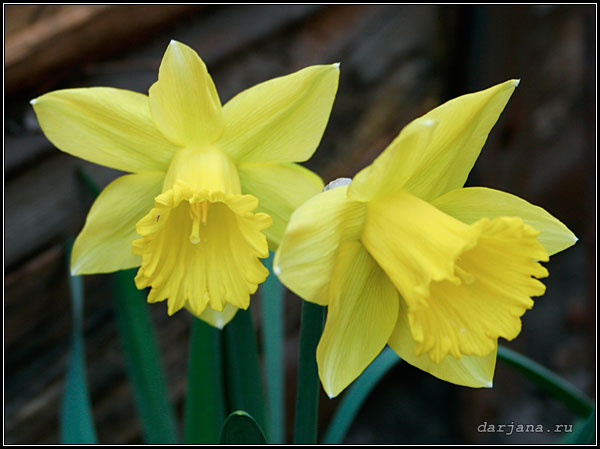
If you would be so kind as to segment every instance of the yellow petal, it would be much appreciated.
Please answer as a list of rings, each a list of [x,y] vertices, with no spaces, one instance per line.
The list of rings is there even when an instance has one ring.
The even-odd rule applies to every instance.
[[[405,182],[404,189],[417,196],[426,200],[431,200],[449,191],[463,186],[492,128],[498,119],[514,90],[518,84],[518,80],[511,80],[485,90],[453,99],[431,111],[421,118],[439,122],[425,154],[418,156],[419,164],[413,167],[413,175]]]
[[[269,272],[258,259],[268,257],[268,246],[262,230],[271,225],[271,218],[265,214],[252,212],[259,202],[251,195],[239,195],[205,191],[195,192],[185,184],[175,183],[171,189],[164,192],[156,198],[154,208],[138,222],[136,229],[142,238],[133,242],[133,252],[142,256],[142,263],[135,280],[138,288],[152,287],[147,300],[152,303],[168,299],[168,313],[172,314],[185,306],[196,316],[201,316],[207,306],[222,312],[228,303],[238,308],[246,309],[249,304],[249,297],[266,278]]]
[[[438,122],[428,119],[421,118],[414,121],[405,127],[394,141],[377,157],[373,163],[362,170],[354,177],[348,191],[348,196],[353,199],[363,201],[368,201],[375,198],[393,194],[399,191],[419,167],[436,128]]]
[[[387,344],[404,360],[410,364],[442,380],[456,384],[475,388],[484,387],[492,387],[497,352],[496,348],[484,357],[463,355],[459,360],[448,354],[440,363],[434,363],[428,354],[417,355],[416,349],[417,343],[412,336],[408,320],[408,307],[401,298],[397,324]]]
[[[165,53],[159,69],[158,81],[152,85],[149,91],[151,113],[158,127],[171,141],[183,146],[201,146],[216,141],[223,129],[223,119],[220,100],[217,91],[204,63],[193,49],[176,41],[171,41]]]
[[[337,64],[325,66],[312,66],[289,75],[266,81],[240,93],[228,102],[223,108],[226,126],[219,144],[238,162],[300,162],[309,159],[318,146],[329,118],[338,85],[339,69]]]
[[[520,217],[524,222],[541,232],[537,239],[545,248],[549,255],[555,254],[573,245],[577,240],[574,234],[562,223],[542,208],[534,205],[518,197],[502,191],[479,187],[466,188],[453,190],[432,201],[433,205],[444,212],[468,224],[472,224],[481,218],[496,218],[502,216],[513,216]]]
[[[47,138],[59,149],[80,158],[102,165],[129,172],[152,171],[164,171],[173,154],[177,148],[165,139],[155,125],[150,114],[147,96],[130,91],[111,88],[97,87],[60,90],[48,93],[31,101],[41,127]]]
[[[311,171],[299,165],[292,163],[284,163],[282,164],[245,164],[238,166],[239,175],[243,193],[252,195],[260,199],[257,211],[267,213],[273,220],[273,226],[265,230],[271,251],[275,251],[278,247],[292,212],[307,200],[323,190],[323,183],[320,177]]]
[[[73,274],[105,273],[139,266],[142,259],[131,252],[131,243],[139,237],[135,228],[136,224],[147,212],[153,205],[154,197],[160,194],[165,173],[157,172],[146,172],[142,173],[122,176],[111,183],[104,189],[95,201],[89,212],[84,226],[74,243],[71,261],[71,270]]]
[[[307,201],[293,213],[274,260],[273,271],[288,288],[305,300],[323,305],[328,304],[328,290],[339,246],[344,241],[359,239],[363,224],[366,207],[365,203],[349,200],[346,195],[347,185],[320,193]]]
[[[329,304],[325,327],[317,349],[317,359],[319,374],[323,387],[330,398],[335,397],[360,375],[385,346],[394,328],[397,319],[399,302],[397,291],[386,275],[358,241],[341,243],[331,280]]]
[[[210,307],[206,307],[202,313],[197,317],[209,324],[219,329],[223,329],[225,325],[229,323],[235,316],[239,308],[227,303],[222,311],[216,311]],[[195,313],[188,307],[188,310],[193,314]]]

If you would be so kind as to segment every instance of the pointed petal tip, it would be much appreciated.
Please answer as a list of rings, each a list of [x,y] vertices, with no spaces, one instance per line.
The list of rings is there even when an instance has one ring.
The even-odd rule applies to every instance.
[[[220,331],[222,331],[225,326],[228,323],[224,320],[222,319],[218,319],[214,321],[209,323],[214,327]],[[206,322],[208,323],[209,322],[205,321]]]
[[[338,62],[334,63],[332,65],[335,69],[339,69],[340,65],[340,63]]]
[[[336,393],[331,392],[333,391],[330,384],[328,384],[322,383],[323,390],[324,390],[329,399],[333,399],[337,397],[339,395],[340,391],[339,391]]]
[[[30,100],[30,103],[32,106],[36,104],[37,102],[37,98]]]
[[[167,312],[169,317],[173,315],[181,309],[181,307],[178,308],[174,306],[173,302],[169,299],[167,299]]]
[[[78,276],[82,274],[81,271],[81,264],[74,263],[73,260],[70,265],[70,275],[73,276]]]
[[[174,39],[171,39],[169,43],[167,48],[171,48],[171,50],[186,47],[186,44],[184,44],[181,42]]]
[[[488,388],[492,388],[493,386],[493,381],[490,381],[486,383],[485,387]]]
[[[518,87],[520,83],[520,79],[515,79],[514,82],[515,87]]]

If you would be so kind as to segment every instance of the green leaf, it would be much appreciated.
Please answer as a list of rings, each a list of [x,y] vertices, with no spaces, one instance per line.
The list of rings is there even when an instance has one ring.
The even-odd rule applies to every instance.
[[[226,398],[229,410],[245,410],[253,416],[261,427],[265,424],[265,414],[263,400],[264,394],[258,354],[258,349],[251,315],[249,310],[239,310],[230,323],[225,326],[223,333],[225,348],[225,362]]]
[[[164,373],[155,339],[154,331],[146,302],[146,293],[136,289],[134,282],[135,270],[117,271],[113,276],[112,285],[116,320],[124,352],[126,369],[134,394],[137,410],[140,417],[145,441],[151,444],[162,444],[177,443],[178,434],[172,406],[169,400]],[[83,169],[79,168],[75,172],[93,197],[100,195],[100,190],[90,176]]]
[[[97,438],[95,430],[86,378],[85,357],[83,330],[83,307],[84,299],[82,278],[78,276],[69,276],[69,283],[72,309],[73,325],[71,340],[71,350],[68,365],[60,413],[60,431],[62,444],[97,444]],[[72,240],[67,243],[66,252],[70,257],[72,246]]]
[[[560,400],[576,414],[582,417],[586,417],[594,410],[594,403],[582,392],[574,386],[553,372],[525,356],[517,353],[505,347],[499,345],[498,350],[498,359],[522,373],[533,381],[539,386]]]
[[[285,432],[284,383],[284,359],[283,355],[284,333],[284,288],[276,276],[271,273],[260,287],[261,297],[263,355],[264,353],[267,403],[267,415],[266,428],[269,444],[283,444]],[[272,266],[273,252],[264,264],[269,268]]]
[[[346,393],[345,393],[341,402],[337,408],[323,439],[323,444],[341,444],[349,428],[365,400],[373,389],[384,375],[401,360],[398,356],[392,349],[388,347],[383,350],[380,354],[353,383]]]
[[[325,311],[324,307],[303,300],[302,304],[298,374],[294,428],[294,444],[316,444],[317,434],[318,404],[320,385],[316,360],[316,349],[322,333]]]
[[[223,385],[222,350],[221,332],[198,318],[193,319],[191,332],[188,367],[188,388],[185,403],[184,443],[189,444],[218,444],[220,437],[219,431],[223,425],[225,417],[225,409]]]
[[[146,302],[146,293],[137,289],[134,283],[135,270],[128,270],[115,273],[113,281],[115,314],[124,352],[126,369],[133,391],[138,413],[140,417],[145,441],[150,444],[170,444],[177,443],[178,437],[173,408],[170,402],[163,370],[151,320]]]
[[[595,444],[595,429],[596,425],[595,416],[595,406],[594,409],[587,419],[581,421],[575,424],[573,432],[568,434],[558,442],[562,444]]]
[[[235,411],[227,418],[223,426],[221,433],[220,443],[228,445],[265,445],[266,441],[263,433],[260,427],[251,415],[243,411]]]

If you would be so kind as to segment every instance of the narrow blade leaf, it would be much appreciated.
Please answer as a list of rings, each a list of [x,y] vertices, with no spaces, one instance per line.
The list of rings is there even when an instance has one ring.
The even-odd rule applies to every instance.
[[[388,347],[383,350],[380,354],[353,383],[344,395],[342,400],[337,408],[324,437],[323,444],[341,444],[349,428],[365,400],[373,389],[384,375],[393,367],[402,360],[398,356],[392,349]]]
[[[220,443],[228,445],[265,445],[266,441],[263,433],[260,427],[252,417],[252,416],[243,411],[235,411],[226,420],[223,426],[221,433]]]
[[[146,303],[146,294],[136,288],[134,282],[135,270],[118,271],[113,275],[112,286],[116,320],[124,352],[126,369],[134,394],[137,410],[140,417],[145,441],[151,444],[162,444],[177,443],[178,435],[173,409],[169,399],[163,368],[161,364],[152,323]],[[82,169],[78,169],[76,173],[92,196],[97,197],[100,193],[100,189],[88,174]]]
[[[596,422],[595,419],[595,408],[588,417],[588,418],[577,423],[573,427],[573,432],[568,434],[559,441],[562,444],[567,444],[590,445],[595,443]]]
[[[594,403],[582,392],[574,386],[553,372],[525,356],[515,352],[503,346],[498,346],[498,359],[522,373],[533,381],[539,386],[560,400],[576,414],[582,417],[587,417],[593,411]]]
[[[155,339],[154,330],[146,303],[145,292],[137,290],[133,281],[135,270],[127,270],[115,273],[113,281],[115,313],[124,353],[127,373],[132,387],[145,441],[150,444],[168,444],[177,443],[178,438],[174,413],[170,402],[160,356]]]
[[[245,410],[252,415],[260,426],[264,426],[265,414],[263,401],[264,393],[258,354],[258,349],[251,315],[249,310],[239,310],[231,322],[225,326],[223,332],[225,348],[225,363],[226,397],[229,410]]]
[[[60,413],[60,420],[61,440],[62,444],[94,444],[98,442],[94,425],[91,406],[86,377],[84,341],[83,332],[83,306],[84,300],[83,281],[80,276],[69,276],[70,295],[72,308],[73,326],[71,341],[71,347]],[[66,251],[70,258],[72,246],[72,241],[68,241]]]

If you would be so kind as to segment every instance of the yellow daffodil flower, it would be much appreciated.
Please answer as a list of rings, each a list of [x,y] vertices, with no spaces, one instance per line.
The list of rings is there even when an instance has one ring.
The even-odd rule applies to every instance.
[[[204,63],[192,49],[174,40],[169,45],[160,65],[157,82],[150,87],[148,95],[125,90],[103,87],[60,90],[43,95],[31,102],[43,131],[50,141],[61,150],[86,160],[131,173],[120,177],[106,187],[92,206],[82,230],[74,244],[71,269],[74,274],[103,273],[140,266],[135,282],[138,288],[151,287],[148,302],[168,300],[168,313],[172,314],[184,307],[215,326],[222,328],[240,308],[248,308],[250,296],[269,273],[259,259],[268,257],[268,246],[276,250],[291,212],[298,206],[323,188],[319,176],[295,163],[308,160],[318,146],[328,120],[338,85],[339,65],[312,66],[291,74],[262,83],[240,93],[223,106]]]
[[[274,261],[274,271],[286,286],[307,301],[328,307],[325,327],[316,353],[321,383],[330,397],[336,396],[358,377],[387,344],[405,361],[445,381],[472,387],[491,387],[499,337],[511,340],[520,333],[522,315],[534,305],[531,297],[543,295],[545,287],[538,279],[547,276],[547,271],[539,262],[575,243],[576,238],[564,225],[544,210],[508,193],[481,187],[462,188],[487,138],[518,83],[512,80],[483,91],[453,99],[409,124],[375,161],[357,174],[353,180],[342,181],[308,200],[293,213]]]

